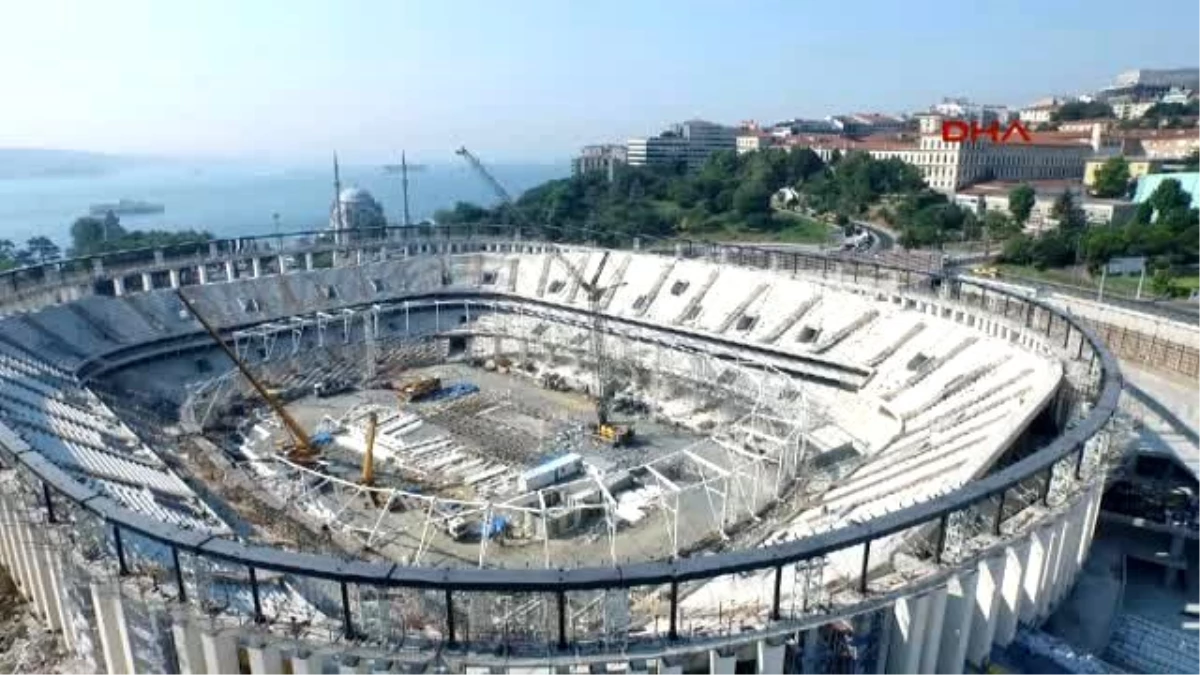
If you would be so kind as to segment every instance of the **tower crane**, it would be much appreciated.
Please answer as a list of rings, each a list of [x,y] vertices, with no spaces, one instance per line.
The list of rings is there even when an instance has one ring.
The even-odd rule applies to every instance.
[[[291,444],[285,451],[286,456],[293,462],[303,465],[313,464],[318,456],[318,451],[312,446],[308,435],[296,420],[289,414],[276,396],[266,389],[253,374],[248,367],[228,345],[218,332],[200,312],[180,288],[176,293],[185,308],[202,326],[214,341],[235,365],[243,376],[272,410],[291,437]]]
[[[613,390],[611,379],[611,363],[604,346],[605,320],[600,304],[607,292],[616,286],[601,287],[598,282],[610,255],[608,251],[604,251],[598,266],[591,280],[585,279],[582,271],[578,270],[558,249],[551,247],[551,255],[563,265],[587,295],[590,318],[590,346],[596,382],[596,435],[605,441],[618,445],[623,444],[632,439],[633,430],[631,426],[613,424],[610,418]],[[488,184],[504,205],[513,206],[514,202],[511,195],[477,158],[464,147],[460,147],[457,151]]]

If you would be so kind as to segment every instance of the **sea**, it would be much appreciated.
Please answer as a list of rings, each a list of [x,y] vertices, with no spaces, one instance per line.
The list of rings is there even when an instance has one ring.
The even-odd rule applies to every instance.
[[[69,228],[76,218],[87,213],[91,204],[116,201],[123,198],[164,204],[164,213],[120,216],[126,229],[193,229],[207,231],[218,238],[274,233],[317,229],[327,227],[334,196],[332,169],[315,167],[262,166],[245,163],[190,163],[182,162],[115,168],[100,175],[0,179],[0,239],[8,239],[19,246],[35,235],[47,236],[65,249],[70,246]],[[413,223],[432,216],[437,209],[450,208],[459,200],[490,206],[499,198],[476,172],[464,164],[432,164],[409,173],[409,210]],[[404,214],[400,174],[386,173],[382,166],[347,166],[341,166],[341,186],[365,188],[383,205],[390,222],[402,222]],[[488,168],[513,196],[545,181],[570,175],[569,163],[556,164],[496,165]]]

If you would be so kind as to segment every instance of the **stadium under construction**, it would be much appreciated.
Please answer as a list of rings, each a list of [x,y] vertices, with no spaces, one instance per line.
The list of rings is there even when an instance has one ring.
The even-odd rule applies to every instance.
[[[9,313],[0,322],[0,559],[47,627],[58,632],[74,657],[109,672],[958,672],[987,666],[994,649],[1046,619],[1066,596],[1089,551],[1106,479],[1122,459],[1126,429],[1116,409],[1122,381],[1114,360],[1087,327],[1047,303],[982,284],[860,257],[832,257],[731,246],[555,233],[554,240],[509,226],[414,226],[329,237],[303,232],[66,261],[8,278]]]

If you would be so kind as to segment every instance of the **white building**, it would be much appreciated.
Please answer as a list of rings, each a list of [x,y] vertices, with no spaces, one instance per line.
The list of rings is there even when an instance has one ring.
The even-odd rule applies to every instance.
[[[337,240],[341,242],[356,238],[351,231],[386,227],[386,218],[382,204],[372,196],[368,190],[349,186],[341,191],[336,204],[332,205],[330,211],[329,229],[335,231]]]
[[[1061,106],[1057,103],[1044,103],[1029,106],[1021,109],[1018,113],[1018,117],[1021,122],[1029,126],[1047,123],[1051,121],[1053,115]]]
[[[741,134],[736,137],[736,152],[740,155],[776,146],[778,138],[772,134],[760,132],[747,132]]]
[[[625,164],[627,160],[627,147],[619,144],[601,144],[584,146],[579,155],[572,159],[572,175],[581,175],[593,172],[601,172],[610,173],[618,166]]]
[[[737,129],[701,120],[690,120],[675,125],[669,130],[656,137],[631,139],[627,143],[627,162],[634,166],[670,164],[683,161],[690,170],[701,167],[714,152],[737,149]]]

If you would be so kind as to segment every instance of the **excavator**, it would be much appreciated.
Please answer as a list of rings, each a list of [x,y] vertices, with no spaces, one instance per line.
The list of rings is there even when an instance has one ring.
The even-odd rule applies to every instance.
[[[308,435],[298,422],[288,413],[277,396],[267,389],[253,374],[248,367],[228,345],[213,326],[187,297],[181,288],[175,292],[185,308],[202,326],[214,341],[235,365],[247,381],[272,410],[290,436],[290,442],[286,442],[281,449],[290,461],[303,466],[310,466],[316,463],[319,453],[314,447]]]

